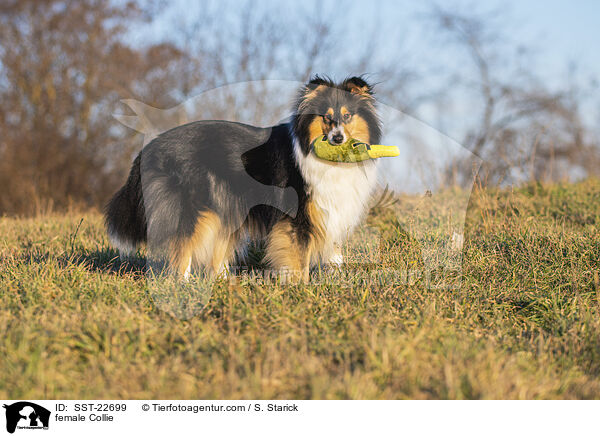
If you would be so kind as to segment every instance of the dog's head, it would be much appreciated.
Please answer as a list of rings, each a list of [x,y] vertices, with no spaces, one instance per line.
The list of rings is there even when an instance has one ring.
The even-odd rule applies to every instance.
[[[296,103],[293,124],[295,133],[305,154],[310,151],[310,143],[319,136],[326,135],[332,144],[342,144],[350,138],[369,143],[379,142],[381,134],[381,129],[375,106],[372,87],[361,77],[350,77],[340,83],[336,83],[329,79],[316,76],[301,89]]]

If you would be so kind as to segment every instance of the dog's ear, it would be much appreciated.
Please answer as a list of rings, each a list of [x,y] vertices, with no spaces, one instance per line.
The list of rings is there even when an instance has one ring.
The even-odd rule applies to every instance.
[[[307,85],[307,87],[312,87],[313,89],[321,85],[324,85],[331,86],[332,83],[330,79],[326,77],[322,77],[318,75],[314,75],[310,80]]]
[[[359,95],[363,97],[371,97],[373,93],[372,90],[372,86],[367,83],[362,77],[358,77],[354,76],[356,77],[351,77],[344,80],[343,84],[343,88],[353,94]]]
[[[326,87],[330,87],[334,85],[329,78],[316,75],[311,78],[311,79],[306,85],[302,87],[299,93],[298,100],[298,109],[302,110],[320,91]]]
[[[332,82],[328,78],[319,76],[320,75],[314,75],[311,79],[306,85],[303,90],[304,90],[304,94],[307,98],[310,94],[311,98],[316,92],[318,90],[325,86],[333,86]]]

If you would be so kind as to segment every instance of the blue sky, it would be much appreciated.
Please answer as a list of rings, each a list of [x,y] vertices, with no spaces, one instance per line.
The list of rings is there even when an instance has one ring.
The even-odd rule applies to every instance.
[[[546,47],[554,47],[558,56],[567,59],[581,60],[597,70],[599,66],[599,52],[597,48],[600,41],[600,2],[591,0],[566,1],[562,0],[532,1],[520,1],[510,0],[505,2],[514,10],[516,16],[526,24],[521,31],[525,39]],[[547,53],[549,58],[553,57],[553,53]]]
[[[435,2],[446,8],[451,9],[455,6],[457,10],[498,11],[500,22],[506,25],[505,33],[513,45],[521,44],[534,50],[542,75],[547,75],[547,78],[560,80],[565,76],[569,62],[576,62],[582,71],[591,75],[600,74],[600,51],[598,47],[600,40],[600,1],[588,0],[545,0],[489,0],[477,2],[469,0]],[[383,3],[381,17],[383,21],[393,21],[401,17],[400,24],[409,24],[429,7],[426,3],[410,1],[397,2],[389,0]],[[405,36],[410,39],[410,29],[406,29]]]
[[[542,55],[540,61],[547,66],[549,74],[561,77],[565,70],[565,64],[572,61],[578,63],[583,71],[596,75],[600,72],[600,51],[598,47],[600,40],[600,2],[591,0],[567,1],[563,0],[533,1],[520,1],[510,0],[506,2],[513,10],[516,17],[524,23],[518,33],[522,35],[522,40],[542,49]]]
[[[600,40],[600,1],[588,0],[520,0],[489,0],[476,2],[471,0],[433,1],[448,9],[467,10],[498,11],[507,27],[506,33],[515,42],[536,49],[538,54],[537,60],[549,76],[559,77],[564,74],[569,61],[576,61],[581,69],[592,74],[600,73],[600,51],[597,47]],[[419,46],[423,41],[423,24],[418,22],[431,3],[411,0],[385,0],[378,2],[350,1],[343,2],[323,0],[317,3],[324,6],[319,10],[335,12],[334,18],[347,20],[351,28],[356,29],[363,23],[367,22],[367,26],[375,22],[377,28],[385,32],[396,33],[393,38],[400,38],[407,44]],[[193,17],[195,12],[203,10],[205,2],[194,3],[183,0],[173,0],[164,2],[165,6],[154,25],[134,34],[136,41],[143,33],[143,39],[160,39],[173,33],[171,26],[176,17]],[[263,0],[255,3],[258,9],[282,8],[288,13],[292,14],[303,6],[287,4],[272,0]],[[224,11],[231,10],[236,3],[217,3]]]

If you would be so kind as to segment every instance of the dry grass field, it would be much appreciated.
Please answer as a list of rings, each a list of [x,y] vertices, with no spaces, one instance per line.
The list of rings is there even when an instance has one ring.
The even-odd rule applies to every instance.
[[[109,247],[99,212],[39,216],[31,219],[0,218],[0,397],[51,399],[243,398],[346,399],[502,399],[600,398],[600,286],[598,275],[600,256],[600,181],[590,180],[576,184],[534,185],[512,190],[475,190],[471,196],[465,227],[461,288],[430,288],[420,279],[402,282],[362,280],[351,270],[343,281],[321,280],[295,286],[245,277],[217,282],[206,307],[190,319],[178,319],[157,308],[149,294],[142,259],[123,264]],[[383,263],[400,269],[421,263],[419,244],[382,211],[374,211],[368,220],[384,234]],[[399,198],[400,205],[419,200],[409,196]],[[436,194],[451,199],[455,192]]]

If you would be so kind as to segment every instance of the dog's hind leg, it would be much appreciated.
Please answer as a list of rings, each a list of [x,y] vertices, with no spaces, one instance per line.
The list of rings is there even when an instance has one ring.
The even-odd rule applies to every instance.
[[[179,249],[180,254],[176,254],[172,259],[173,270],[176,272],[186,274],[185,265],[191,265],[192,269],[198,268],[206,274],[213,277],[227,272],[229,262],[233,256],[234,250],[234,235],[227,228],[217,214],[211,211],[203,211],[199,216],[195,225],[193,234],[188,238],[181,245]]]
[[[232,234],[228,236],[226,230],[220,237],[216,238],[214,242],[212,258],[211,257],[210,268],[211,272],[217,276],[221,276],[226,277],[229,273],[229,265],[234,256],[234,249],[236,245],[236,235],[232,233]]]
[[[207,270],[211,268],[211,262],[213,250],[221,229],[221,221],[217,215],[211,211],[204,211],[199,214],[194,225],[193,232],[187,236],[177,236],[172,238],[168,245],[167,253],[168,269],[172,274],[188,279],[194,268],[199,267]]]
[[[192,259],[192,254],[188,239],[179,239],[170,244],[168,256],[168,270],[173,274],[188,279],[191,273]]]

